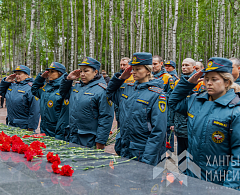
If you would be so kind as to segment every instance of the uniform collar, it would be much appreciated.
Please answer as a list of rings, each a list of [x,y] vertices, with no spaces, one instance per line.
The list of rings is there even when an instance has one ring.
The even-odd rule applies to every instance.
[[[236,96],[235,91],[234,93],[234,89],[230,89],[227,93],[216,100],[213,102],[215,102],[224,106],[227,106]],[[208,93],[206,92],[203,93],[198,96],[197,95],[197,99],[202,99],[206,101],[208,101],[209,97]]]
[[[181,77],[183,77],[187,79],[189,78],[194,74],[198,72],[194,69],[194,71],[189,75],[184,75],[182,72]]]
[[[17,82],[17,84],[26,84],[30,82],[33,82],[35,80],[32,78],[26,78],[26,79],[20,82]]]
[[[153,72],[153,76],[156,78],[158,78],[162,76],[163,74],[168,73],[164,67],[163,66],[160,72],[155,74]]]
[[[134,84],[135,88],[140,89],[148,88],[149,87],[154,86],[162,89],[164,88],[163,83],[163,81],[158,79],[154,79],[152,80],[148,81],[150,82],[140,83],[137,81],[136,80]]]
[[[86,84],[85,84],[81,81],[80,80],[81,86],[86,86],[91,87],[98,84],[99,83],[101,83],[106,84],[105,80],[102,75],[97,75],[94,77],[95,78],[88,82],[90,83]]]
[[[53,86],[60,86],[61,80],[63,79],[64,75],[64,73],[62,76],[52,81],[49,81],[49,84]]]
[[[168,74],[171,74],[169,75],[173,76],[177,75],[177,73],[175,69],[172,71],[168,72]]]

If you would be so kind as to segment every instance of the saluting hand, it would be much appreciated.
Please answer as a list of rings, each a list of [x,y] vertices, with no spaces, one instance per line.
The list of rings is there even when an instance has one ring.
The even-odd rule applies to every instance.
[[[127,79],[132,75],[131,70],[132,72],[132,66],[131,66],[126,69],[125,70],[119,78],[120,79],[126,80]]]
[[[70,80],[78,80],[76,79],[80,78],[80,72],[82,72],[78,69],[73,71],[67,76],[67,78],[65,79]]]
[[[200,78],[203,74],[204,73],[200,71],[191,76],[188,80],[190,83],[196,84],[203,80],[204,79],[200,79]]]
[[[16,76],[16,74],[12,74],[8,76],[5,80],[7,82],[14,82],[14,80]]]
[[[47,79],[49,75],[49,71],[46,71],[40,76],[46,79],[46,77]]]

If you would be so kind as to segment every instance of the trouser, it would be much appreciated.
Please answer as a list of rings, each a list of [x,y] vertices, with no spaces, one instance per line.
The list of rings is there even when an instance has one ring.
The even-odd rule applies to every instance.
[[[171,141],[170,142],[170,144],[171,148],[169,149],[166,150],[171,150],[169,151],[174,152],[174,132],[171,132],[170,127],[167,127],[167,142]]]
[[[177,153],[178,157],[185,149],[187,152],[188,144],[188,138],[177,137]],[[179,165],[187,158],[185,157],[181,158],[183,159],[179,159],[178,164]]]
[[[3,107],[4,101],[4,97],[2,95],[1,97],[1,107]]]

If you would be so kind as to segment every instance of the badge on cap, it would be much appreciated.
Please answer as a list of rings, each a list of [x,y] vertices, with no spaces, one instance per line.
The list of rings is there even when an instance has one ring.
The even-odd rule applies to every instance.
[[[49,68],[55,68],[54,65],[54,63],[52,63]]]
[[[225,138],[224,134],[220,131],[215,131],[212,135],[212,140],[216,143],[222,143],[223,142]]]
[[[137,62],[137,57],[135,55],[133,58],[132,64],[139,64],[141,62]]]
[[[21,70],[21,67],[19,66],[17,66],[16,70]]]
[[[51,100],[49,100],[47,104],[49,108],[53,107],[53,101]]]
[[[170,60],[169,62],[168,60],[166,64],[170,64]]]
[[[83,64],[91,64],[86,61],[88,61],[88,57],[87,59],[86,57],[82,63]]]
[[[212,67],[213,63],[213,61],[209,61],[207,66],[206,71],[209,70],[214,70],[218,68],[219,67]]]
[[[158,102],[159,110],[164,113],[166,110],[166,102],[164,101],[160,101]]]

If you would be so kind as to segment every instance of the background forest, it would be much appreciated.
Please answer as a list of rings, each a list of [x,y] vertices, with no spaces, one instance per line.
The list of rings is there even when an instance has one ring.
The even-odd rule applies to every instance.
[[[60,62],[66,66],[68,71],[74,70],[81,61],[86,56],[94,57],[102,63],[102,69],[105,69],[110,76],[119,70],[119,61],[123,56],[131,57],[134,52],[142,51],[150,52],[154,55],[158,54],[166,60],[174,60],[179,66],[184,58],[190,57],[196,60],[203,59],[204,65],[211,56],[228,57],[239,57],[240,54],[239,11],[240,0],[1,0],[0,5],[0,71],[2,76],[3,72],[12,71],[19,64],[27,65],[31,70],[31,74],[34,75],[44,69],[54,61]]]

